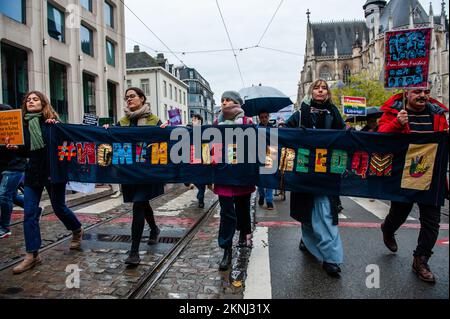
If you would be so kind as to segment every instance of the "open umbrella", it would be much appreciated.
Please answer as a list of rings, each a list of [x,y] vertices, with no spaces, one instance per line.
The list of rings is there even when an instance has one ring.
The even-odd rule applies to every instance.
[[[365,121],[370,118],[378,118],[382,116],[383,112],[383,111],[380,110],[380,107],[372,106],[374,107],[367,107],[367,115],[365,116],[356,116],[356,121]],[[354,116],[350,116],[344,121],[349,122],[353,122],[355,121],[355,117]]]
[[[260,111],[264,110],[270,113],[276,112],[294,103],[289,99],[289,97],[280,91],[272,87],[264,86],[251,86],[253,87],[242,88],[239,92],[244,101],[243,108],[246,116],[254,116],[258,115]]]

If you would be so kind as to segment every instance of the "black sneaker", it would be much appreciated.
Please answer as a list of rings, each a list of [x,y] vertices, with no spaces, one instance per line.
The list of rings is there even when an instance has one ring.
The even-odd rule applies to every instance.
[[[203,200],[201,201],[199,201],[198,207],[200,208],[204,208],[205,205]]]
[[[239,237],[238,245],[236,246],[241,247],[247,247],[247,235],[242,232],[240,232]]]
[[[261,206],[265,205],[264,204],[264,197],[260,197],[258,201],[258,205]]]
[[[159,235],[160,234],[160,230],[156,225],[156,228],[150,230],[149,239],[147,243],[148,245],[152,245],[157,244]]]
[[[323,268],[329,276],[336,278],[340,278],[340,274],[339,274],[341,271],[340,267],[336,264],[334,263],[323,262]]]
[[[130,255],[126,258],[125,263],[125,264],[130,265],[139,265],[140,261],[139,253],[130,253]]]
[[[273,203],[267,203],[267,209],[270,210],[274,210],[274,208]]]

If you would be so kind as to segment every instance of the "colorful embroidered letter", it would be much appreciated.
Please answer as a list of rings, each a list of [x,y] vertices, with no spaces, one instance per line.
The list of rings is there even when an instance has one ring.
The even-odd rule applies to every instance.
[[[342,150],[333,150],[332,154],[330,171],[331,173],[340,174],[344,173],[346,170],[348,158],[347,152]]]
[[[298,151],[297,162],[296,167],[296,171],[299,172],[304,173],[308,173],[309,170],[307,166],[309,163],[310,150],[309,149],[299,148]]]
[[[315,169],[315,172],[327,173],[326,161],[327,153],[327,149],[316,149]]]

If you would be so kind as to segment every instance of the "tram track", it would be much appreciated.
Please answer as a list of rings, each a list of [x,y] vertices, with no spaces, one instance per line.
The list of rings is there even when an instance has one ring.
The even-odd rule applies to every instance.
[[[88,226],[84,227],[85,233],[92,229],[97,228],[114,220],[122,217],[130,213],[130,209],[128,209],[123,212],[105,218]],[[62,238],[51,243],[41,248],[39,251],[41,254],[71,239],[70,233]],[[10,256],[11,261],[2,264],[0,259],[0,272],[12,267],[17,264],[24,260],[23,256],[20,257]],[[171,189],[167,192],[150,200],[150,204],[152,204],[159,200],[165,196],[173,194],[180,190],[175,187],[174,189]],[[87,202],[76,206],[85,206],[90,202]],[[91,201],[94,202],[98,201],[98,198]],[[53,212],[46,214],[42,216],[53,214]],[[17,225],[21,223],[17,223]]]
[[[156,265],[141,278],[134,289],[125,297],[128,299],[144,299],[145,297],[159,281],[164,274],[169,270],[171,265],[172,265],[205,223],[214,213],[219,203],[220,202],[216,199],[211,205],[209,209],[204,213],[170,250],[158,261]]]

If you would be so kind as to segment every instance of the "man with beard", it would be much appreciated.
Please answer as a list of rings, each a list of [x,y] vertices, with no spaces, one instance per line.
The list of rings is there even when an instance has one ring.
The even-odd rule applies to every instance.
[[[436,100],[430,97],[430,89],[412,89],[405,92],[405,96],[401,93],[394,95],[382,105],[381,109],[384,113],[379,122],[379,127],[378,132],[388,133],[392,132],[408,134],[413,133],[426,133],[442,131],[448,131],[448,124],[444,112],[448,112],[448,108]],[[432,250],[436,242],[439,233],[440,215],[440,207],[418,203],[420,215],[420,222],[421,226],[419,234],[418,243],[414,255],[412,268],[421,280],[432,283],[436,281],[434,274],[431,272],[428,261],[432,254]],[[415,202],[391,202],[390,210],[385,220],[381,225],[384,243],[389,250],[395,253],[398,249],[394,234],[406,220]]]

